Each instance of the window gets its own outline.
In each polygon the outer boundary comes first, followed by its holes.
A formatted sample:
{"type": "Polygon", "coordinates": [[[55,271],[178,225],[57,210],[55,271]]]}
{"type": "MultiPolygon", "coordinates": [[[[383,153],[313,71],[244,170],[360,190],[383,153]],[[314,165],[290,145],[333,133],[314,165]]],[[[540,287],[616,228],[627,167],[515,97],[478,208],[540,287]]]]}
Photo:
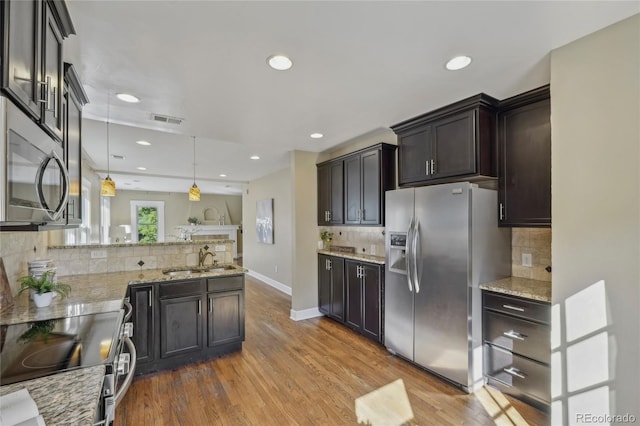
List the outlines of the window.
{"type": "Polygon", "coordinates": [[[160,201],[131,201],[131,219],[132,229],[131,234],[133,242],[143,243],[164,242],[164,202],[160,201]]]}

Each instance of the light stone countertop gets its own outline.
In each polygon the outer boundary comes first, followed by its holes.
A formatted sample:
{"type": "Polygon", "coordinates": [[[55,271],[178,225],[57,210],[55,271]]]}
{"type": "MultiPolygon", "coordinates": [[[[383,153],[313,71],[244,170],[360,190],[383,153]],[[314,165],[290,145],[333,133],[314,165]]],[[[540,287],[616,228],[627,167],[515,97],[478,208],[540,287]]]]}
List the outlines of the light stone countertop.
{"type": "Polygon", "coordinates": [[[105,372],[105,367],[102,365],[93,367],[81,368],[45,377],[7,385],[0,387],[0,395],[5,395],[26,388],[35,402],[44,421],[48,426],[59,425],[89,426],[93,424],[102,388],[102,382],[105,372]]]}
{"type": "Polygon", "coordinates": [[[221,244],[234,243],[234,240],[224,239],[205,239],[201,240],[182,241],[157,242],[155,243],[124,243],[102,244],[90,244],[68,245],[57,245],[49,246],[48,249],[96,249],[109,248],[132,247],[149,247],[156,246],[193,245],[216,244],[221,244]]]}
{"type": "Polygon", "coordinates": [[[248,270],[236,265],[236,269],[219,271],[176,275],[172,276],[163,274],[161,269],[67,276],[58,277],[59,282],[69,284],[72,288],[70,297],[63,299],[57,296],[49,307],[37,308],[29,298],[28,291],[14,298],[14,305],[0,313],[0,325],[6,325],[25,322],[105,312],[116,311],[122,308],[123,300],[126,296],[128,285],[141,283],[224,276],[244,273],[248,270]]]}
{"type": "Polygon", "coordinates": [[[509,277],[507,278],[486,283],[479,285],[480,289],[524,298],[539,301],[551,303],[551,282],[515,277],[509,277]]]}
{"type": "Polygon", "coordinates": [[[341,257],[348,259],[356,260],[383,265],[385,264],[385,257],[366,254],[352,253],[348,253],[339,251],[335,251],[323,249],[320,249],[316,251],[319,254],[341,257]]]}

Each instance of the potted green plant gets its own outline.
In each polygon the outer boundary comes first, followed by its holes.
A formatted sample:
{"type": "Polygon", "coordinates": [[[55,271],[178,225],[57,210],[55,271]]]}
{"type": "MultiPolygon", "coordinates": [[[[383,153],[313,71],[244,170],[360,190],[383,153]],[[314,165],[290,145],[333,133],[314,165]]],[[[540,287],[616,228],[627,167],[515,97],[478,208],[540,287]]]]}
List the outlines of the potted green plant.
{"type": "Polygon", "coordinates": [[[19,278],[20,286],[19,294],[27,290],[33,290],[33,300],[37,307],[45,307],[50,305],[53,297],[54,292],[58,294],[63,298],[67,297],[71,293],[71,288],[69,285],[57,282],[53,280],[53,272],[49,271],[44,273],[41,277],[25,276],[19,278]]]}
{"type": "Polygon", "coordinates": [[[188,221],[189,224],[194,226],[197,225],[201,224],[200,220],[196,217],[188,217],[187,221],[188,221]]]}
{"type": "Polygon", "coordinates": [[[326,249],[330,249],[330,245],[334,234],[335,233],[327,231],[323,231],[320,233],[320,237],[324,244],[324,248],[326,249]]]}

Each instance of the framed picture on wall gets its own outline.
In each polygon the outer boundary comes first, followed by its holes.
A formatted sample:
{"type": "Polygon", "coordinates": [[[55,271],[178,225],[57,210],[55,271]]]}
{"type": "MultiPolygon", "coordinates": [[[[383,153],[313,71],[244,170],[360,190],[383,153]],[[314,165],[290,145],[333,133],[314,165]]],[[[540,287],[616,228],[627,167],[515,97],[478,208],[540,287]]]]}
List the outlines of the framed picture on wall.
{"type": "Polygon", "coordinates": [[[259,243],[270,244],[274,244],[273,225],[273,197],[268,199],[260,200],[256,202],[256,228],[257,240],[259,243]]]}

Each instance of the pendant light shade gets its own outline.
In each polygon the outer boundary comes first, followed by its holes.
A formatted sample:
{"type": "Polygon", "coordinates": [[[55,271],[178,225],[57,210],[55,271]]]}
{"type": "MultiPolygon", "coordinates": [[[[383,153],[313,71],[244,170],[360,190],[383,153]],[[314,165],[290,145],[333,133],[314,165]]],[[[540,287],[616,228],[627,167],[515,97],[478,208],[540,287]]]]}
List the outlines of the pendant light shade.
{"type": "Polygon", "coordinates": [[[195,157],[195,136],[193,136],[193,183],[189,190],[189,200],[192,201],[200,201],[200,190],[196,184],[195,181],[195,164],[196,166],[195,157]]]}
{"type": "Polygon", "coordinates": [[[116,186],[114,181],[110,177],[110,152],[109,129],[109,123],[110,101],[109,95],[108,93],[107,106],[107,120],[106,124],[107,130],[107,177],[101,181],[101,196],[112,197],[116,195],[116,186]]]}

